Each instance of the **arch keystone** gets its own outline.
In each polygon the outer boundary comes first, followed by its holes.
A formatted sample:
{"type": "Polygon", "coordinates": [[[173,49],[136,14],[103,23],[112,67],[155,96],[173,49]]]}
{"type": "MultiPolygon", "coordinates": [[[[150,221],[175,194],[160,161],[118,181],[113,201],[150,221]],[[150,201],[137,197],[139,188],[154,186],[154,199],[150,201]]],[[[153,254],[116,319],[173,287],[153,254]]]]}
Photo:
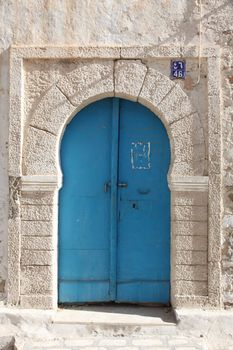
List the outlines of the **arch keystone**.
{"type": "Polygon", "coordinates": [[[124,60],[120,60],[115,63],[114,75],[115,81],[115,96],[125,98],[129,98],[130,100],[137,101],[139,95],[147,72],[147,67],[138,60],[132,61],[124,60]]]}

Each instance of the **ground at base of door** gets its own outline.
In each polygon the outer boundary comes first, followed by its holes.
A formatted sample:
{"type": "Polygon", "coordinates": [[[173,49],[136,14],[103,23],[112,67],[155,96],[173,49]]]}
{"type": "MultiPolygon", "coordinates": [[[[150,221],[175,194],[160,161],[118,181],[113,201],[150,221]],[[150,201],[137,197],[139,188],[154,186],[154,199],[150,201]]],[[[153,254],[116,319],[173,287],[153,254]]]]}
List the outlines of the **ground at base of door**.
{"type": "Polygon", "coordinates": [[[92,306],[69,309],[47,310],[27,310],[12,308],[0,308],[0,337],[6,337],[15,337],[15,347],[8,350],[62,350],[163,350],[233,350],[233,310],[170,309],[166,308],[161,309],[149,307],[119,306],[100,307],[92,306]]]}
{"type": "Polygon", "coordinates": [[[16,348],[20,350],[69,350],[212,350],[206,344],[205,340],[196,338],[176,336],[159,336],[155,337],[112,337],[110,338],[102,337],[63,339],[57,339],[48,341],[44,340],[38,341],[27,340],[23,342],[17,347],[17,340],[16,343],[16,348]]]}

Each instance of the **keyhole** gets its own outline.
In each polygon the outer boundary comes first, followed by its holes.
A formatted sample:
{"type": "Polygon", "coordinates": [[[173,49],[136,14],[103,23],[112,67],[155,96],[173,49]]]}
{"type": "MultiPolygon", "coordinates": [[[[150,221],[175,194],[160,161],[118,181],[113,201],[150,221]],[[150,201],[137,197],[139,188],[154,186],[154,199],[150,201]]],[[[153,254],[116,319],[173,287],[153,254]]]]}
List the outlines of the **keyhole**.
{"type": "Polygon", "coordinates": [[[138,207],[137,203],[132,203],[132,208],[137,209],[138,209],[138,207]]]}
{"type": "Polygon", "coordinates": [[[136,208],[136,204],[134,202],[133,204],[133,208],[136,208]]]}

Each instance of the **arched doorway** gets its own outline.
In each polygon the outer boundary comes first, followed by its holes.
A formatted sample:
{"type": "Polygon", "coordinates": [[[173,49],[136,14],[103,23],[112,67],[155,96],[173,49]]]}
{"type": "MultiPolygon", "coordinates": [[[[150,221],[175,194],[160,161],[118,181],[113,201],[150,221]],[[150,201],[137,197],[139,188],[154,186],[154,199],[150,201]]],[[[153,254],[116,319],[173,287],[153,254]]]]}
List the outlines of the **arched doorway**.
{"type": "Polygon", "coordinates": [[[63,174],[63,184],[59,198],[59,302],[65,303],[110,301],[123,302],[147,302],[168,303],[170,299],[170,195],[167,182],[167,174],[170,162],[170,146],[166,130],[158,117],[145,107],[138,103],[116,98],[107,98],[91,104],[79,112],[67,127],[61,145],[61,166],[63,174]]]}

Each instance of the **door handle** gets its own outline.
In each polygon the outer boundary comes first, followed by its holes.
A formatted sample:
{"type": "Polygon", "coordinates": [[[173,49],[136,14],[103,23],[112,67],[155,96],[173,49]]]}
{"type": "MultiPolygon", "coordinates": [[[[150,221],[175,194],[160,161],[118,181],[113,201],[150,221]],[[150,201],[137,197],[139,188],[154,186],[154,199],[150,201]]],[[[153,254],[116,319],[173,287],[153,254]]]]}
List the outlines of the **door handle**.
{"type": "Polygon", "coordinates": [[[128,186],[128,184],[126,183],[118,183],[118,187],[123,188],[127,188],[128,186]]]}
{"type": "Polygon", "coordinates": [[[104,191],[106,194],[109,190],[111,186],[111,181],[107,181],[109,182],[105,182],[104,187],[104,191]]]}

